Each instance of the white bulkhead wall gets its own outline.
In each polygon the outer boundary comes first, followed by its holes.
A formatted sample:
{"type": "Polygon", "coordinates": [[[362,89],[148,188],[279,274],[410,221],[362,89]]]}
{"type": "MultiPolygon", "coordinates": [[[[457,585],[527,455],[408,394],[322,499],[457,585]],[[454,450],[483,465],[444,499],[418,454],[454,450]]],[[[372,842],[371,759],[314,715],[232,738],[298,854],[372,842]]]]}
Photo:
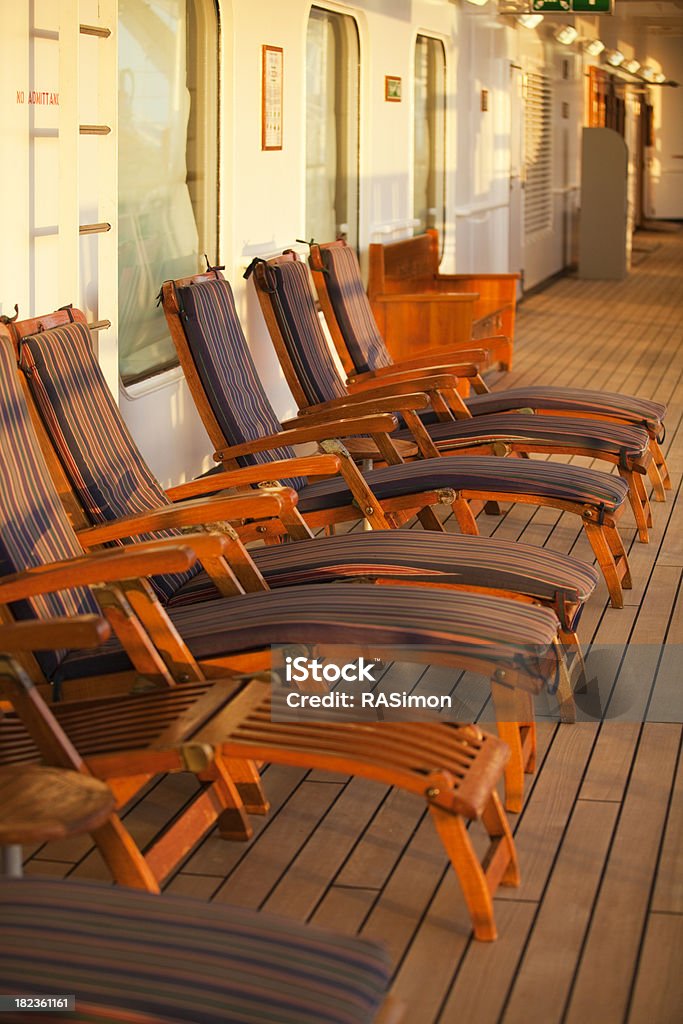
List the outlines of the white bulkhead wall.
{"type": "MultiPolygon", "coordinates": [[[[562,268],[570,256],[572,219],[578,202],[579,137],[583,114],[581,60],[576,50],[549,41],[549,31],[531,32],[496,18],[494,0],[482,8],[446,0],[359,0],[355,5],[321,1],[320,5],[357,18],[361,53],[360,246],[364,258],[370,241],[403,237],[412,231],[412,79],[416,34],[434,35],[445,43],[447,67],[447,269],[504,271],[510,267],[511,68],[542,68],[553,81],[552,224],[537,237],[522,239],[527,288],[562,268]],[[399,104],[384,101],[385,75],[401,77],[404,96],[399,104]],[[488,110],[482,110],[482,89],[488,92],[488,110]],[[568,103],[569,118],[562,118],[563,103],[568,103]]],[[[2,162],[5,229],[0,247],[0,312],[9,314],[17,301],[22,316],[34,315],[71,301],[85,308],[90,320],[111,320],[112,328],[96,335],[101,360],[112,389],[118,391],[116,348],[116,0],[34,0],[0,5],[0,29],[7,46],[1,68],[3,129],[11,158],[2,162]],[[19,89],[60,92],[60,105],[41,109],[13,101],[19,89]],[[78,37],[78,23],[105,24],[113,30],[109,40],[78,37]],[[78,136],[78,123],[109,123],[113,130],[107,137],[78,136]],[[78,223],[111,222],[109,233],[78,237],[78,223]]],[[[306,30],[311,0],[219,0],[222,45],[221,260],[233,285],[258,370],[281,418],[296,411],[269,341],[251,285],[245,285],[240,274],[253,255],[270,255],[293,243],[305,231],[305,90],[306,30]],[[261,151],[261,48],[265,44],[284,48],[283,150],[261,151]]],[[[211,465],[211,448],[179,370],[174,370],[119,393],[123,414],[157,474],[166,485],[190,477],[211,465]]]]}

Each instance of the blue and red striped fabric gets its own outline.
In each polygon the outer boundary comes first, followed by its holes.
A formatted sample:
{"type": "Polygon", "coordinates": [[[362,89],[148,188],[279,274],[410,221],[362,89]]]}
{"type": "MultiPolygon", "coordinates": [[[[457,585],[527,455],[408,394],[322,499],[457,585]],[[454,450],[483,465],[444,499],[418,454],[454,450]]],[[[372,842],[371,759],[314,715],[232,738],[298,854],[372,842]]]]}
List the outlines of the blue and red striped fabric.
{"type": "Polygon", "coordinates": [[[335,316],[357,373],[379,370],[392,365],[392,360],[378,328],[363,284],[359,265],[354,249],[347,245],[334,245],[330,247],[321,246],[320,251],[323,265],[327,273],[326,285],[335,316]]]}
{"type": "MultiPolygon", "coordinates": [[[[19,385],[13,348],[7,339],[0,337],[0,523],[0,574],[4,576],[42,565],[81,555],[83,550],[78,543],[46,469],[19,385]]],[[[62,616],[97,612],[97,605],[86,589],[75,588],[70,590],[36,597],[12,605],[12,611],[17,618],[62,616]]],[[[50,676],[64,652],[44,652],[37,655],[42,668],[50,676]]]]}
{"type": "Polygon", "coordinates": [[[281,263],[269,264],[267,273],[272,274],[276,289],[273,306],[290,358],[294,364],[298,379],[311,405],[345,397],[347,392],[336,370],[315,308],[307,266],[299,260],[287,260],[281,263]]]}
{"type": "Polygon", "coordinates": [[[88,1020],[84,1003],[111,1009],[111,1023],[126,1020],[126,1012],[147,1013],[163,1024],[371,1024],[385,996],[391,972],[386,951],[371,941],[333,933],[247,909],[69,881],[21,879],[0,881],[0,992],[42,994],[75,993],[77,1014],[65,1014],[63,1020],[88,1020]]]}
{"type": "MultiPolygon", "coordinates": [[[[26,375],[32,395],[65,471],[90,521],[95,524],[113,521],[124,516],[156,509],[170,504],[163,490],[142,457],[117,408],[91,347],[89,330],[83,323],[72,323],[25,338],[22,344],[20,364],[26,375]]],[[[167,599],[198,570],[194,569],[189,572],[159,575],[151,579],[161,598],[167,599]]],[[[182,536],[178,530],[165,530],[150,534],[141,534],[127,542],[182,536]]]]}
{"type": "MultiPolygon", "coordinates": [[[[581,608],[594,591],[598,578],[597,572],[592,566],[566,555],[520,543],[478,536],[450,535],[426,531],[393,530],[354,533],[257,549],[250,553],[271,587],[277,587],[343,580],[359,576],[392,578],[405,581],[448,582],[458,586],[510,591],[552,605],[572,626],[576,625],[581,608]]],[[[210,579],[203,572],[183,586],[168,604],[172,607],[219,596],[210,579]]]]}
{"type": "MultiPolygon", "coordinates": [[[[231,288],[227,281],[220,279],[177,288],[181,318],[190,350],[208,400],[226,441],[230,445],[237,445],[279,432],[282,428],[274,412],[260,380],[237,315],[231,288]]],[[[295,458],[294,450],[288,446],[281,447],[241,457],[238,461],[242,465],[266,464],[274,459],[295,458]]],[[[306,483],[302,478],[281,481],[285,485],[297,490],[306,483]]]]}

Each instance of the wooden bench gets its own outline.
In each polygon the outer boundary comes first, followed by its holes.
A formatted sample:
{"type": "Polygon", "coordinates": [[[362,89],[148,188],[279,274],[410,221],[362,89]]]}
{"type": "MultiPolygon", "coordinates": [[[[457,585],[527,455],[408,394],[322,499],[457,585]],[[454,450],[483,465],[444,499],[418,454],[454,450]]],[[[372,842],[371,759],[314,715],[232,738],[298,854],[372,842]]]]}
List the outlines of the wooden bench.
{"type": "Polygon", "coordinates": [[[489,364],[498,362],[503,369],[510,369],[513,349],[517,274],[440,274],[438,231],[429,228],[426,233],[395,243],[370,245],[368,295],[380,330],[396,362],[435,347],[458,348],[471,347],[473,339],[489,353],[489,364]]]}

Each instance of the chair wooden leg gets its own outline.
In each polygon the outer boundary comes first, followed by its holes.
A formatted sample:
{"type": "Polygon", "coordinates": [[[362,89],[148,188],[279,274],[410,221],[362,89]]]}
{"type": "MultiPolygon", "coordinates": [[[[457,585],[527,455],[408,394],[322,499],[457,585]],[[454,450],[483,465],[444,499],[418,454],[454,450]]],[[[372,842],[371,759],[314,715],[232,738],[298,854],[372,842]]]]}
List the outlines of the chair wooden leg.
{"type": "Polygon", "coordinates": [[[244,761],[232,759],[224,759],[225,766],[230,776],[235,783],[246,812],[250,814],[264,815],[268,813],[270,806],[269,802],[263,790],[260,774],[253,761],[244,761]]]}
{"type": "Polygon", "coordinates": [[[530,695],[492,681],[491,688],[496,714],[498,734],[510,747],[510,757],[507,763],[504,776],[505,788],[504,808],[511,813],[520,813],[523,804],[524,774],[533,772],[535,768],[536,742],[535,724],[533,720],[533,706],[530,695]]]}
{"type": "Polygon", "coordinates": [[[605,536],[613,556],[616,565],[621,577],[621,585],[623,589],[632,589],[632,578],[627,554],[617,527],[613,526],[604,528],[605,536]]]}
{"type": "Polygon", "coordinates": [[[576,708],[573,690],[572,683],[563,650],[558,650],[559,660],[558,665],[559,677],[559,681],[556,694],[559,707],[560,721],[566,724],[574,724],[576,721],[576,708]]]}
{"type": "Polygon", "coordinates": [[[488,878],[496,880],[491,892],[495,892],[498,884],[516,888],[520,883],[520,872],[517,854],[511,829],[497,793],[493,791],[482,815],[482,822],[492,841],[492,846],[484,861],[488,878]]]}
{"type": "Polygon", "coordinates": [[[653,498],[658,502],[666,502],[666,492],[659,467],[653,457],[648,467],[648,474],[653,490],[653,498]]]}
{"type": "Polygon", "coordinates": [[[432,508],[428,507],[422,507],[417,513],[417,517],[424,529],[436,532],[445,532],[444,526],[432,508]]]}
{"type": "Polygon", "coordinates": [[[430,805],[429,810],[440,838],[459,881],[471,919],[475,938],[481,941],[493,941],[498,937],[494,919],[492,895],[485,872],[473,848],[463,819],[460,815],[452,814],[437,806],[430,805]]]}
{"type": "Polygon", "coordinates": [[[647,526],[651,528],[653,524],[652,509],[647,492],[643,476],[640,474],[634,474],[634,484],[645,510],[647,526]]]}
{"type": "Polygon", "coordinates": [[[649,502],[645,493],[639,491],[638,485],[639,475],[631,471],[620,469],[619,474],[629,484],[628,497],[637,527],[639,539],[643,543],[649,543],[648,522],[651,517],[649,510],[649,502]]]}
{"type": "Polygon", "coordinates": [[[559,641],[565,653],[565,660],[568,666],[573,692],[585,692],[586,678],[586,667],[582,649],[577,635],[574,631],[561,628],[559,632],[559,641]]]}
{"type": "Polygon", "coordinates": [[[608,590],[612,607],[617,608],[623,608],[622,578],[616,563],[611,547],[606,538],[604,527],[584,521],[584,527],[586,534],[604,577],[608,590]]]}
{"type": "Polygon", "coordinates": [[[672,485],[665,457],[659,444],[655,439],[651,439],[650,446],[653,456],[653,460],[656,464],[664,488],[670,490],[672,485]]]}
{"type": "Polygon", "coordinates": [[[253,831],[236,785],[229,773],[221,756],[217,754],[214,761],[207,771],[197,776],[202,781],[208,781],[213,783],[212,788],[213,794],[218,798],[220,810],[216,820],[221,838],[228,840],[247,841],[252,837],[253,831]]]}
{"type": "Polygon", "coordinates": [[[477,536],[479,532],[475,517],[468,502],[464,499],[458,498],[451,506],[460,530],[463,534],[477,536]]]}
{"type": "Polygon", "coordinates": [[[158,881],[142,854],[118,816],[113,814],[110,819],[92,833],[92,837],[111,873],[115,881],[129,887],[159,894],[160,890],[158,881]]]}

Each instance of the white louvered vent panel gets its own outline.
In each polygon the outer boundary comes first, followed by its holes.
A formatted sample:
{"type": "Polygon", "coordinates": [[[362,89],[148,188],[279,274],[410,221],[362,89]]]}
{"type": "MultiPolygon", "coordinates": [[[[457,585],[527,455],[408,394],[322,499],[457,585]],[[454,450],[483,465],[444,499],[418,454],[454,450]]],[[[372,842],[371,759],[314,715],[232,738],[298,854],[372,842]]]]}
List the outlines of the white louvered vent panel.
{"type": "Polygon", "coordinates": [[[526,176],[525,203],[525,234],[529,236],[550,229],[552,222],[552,96],[551,81],[545,74],[530,71],[527,75],[525,114],[525,154],[526,176]]]}

